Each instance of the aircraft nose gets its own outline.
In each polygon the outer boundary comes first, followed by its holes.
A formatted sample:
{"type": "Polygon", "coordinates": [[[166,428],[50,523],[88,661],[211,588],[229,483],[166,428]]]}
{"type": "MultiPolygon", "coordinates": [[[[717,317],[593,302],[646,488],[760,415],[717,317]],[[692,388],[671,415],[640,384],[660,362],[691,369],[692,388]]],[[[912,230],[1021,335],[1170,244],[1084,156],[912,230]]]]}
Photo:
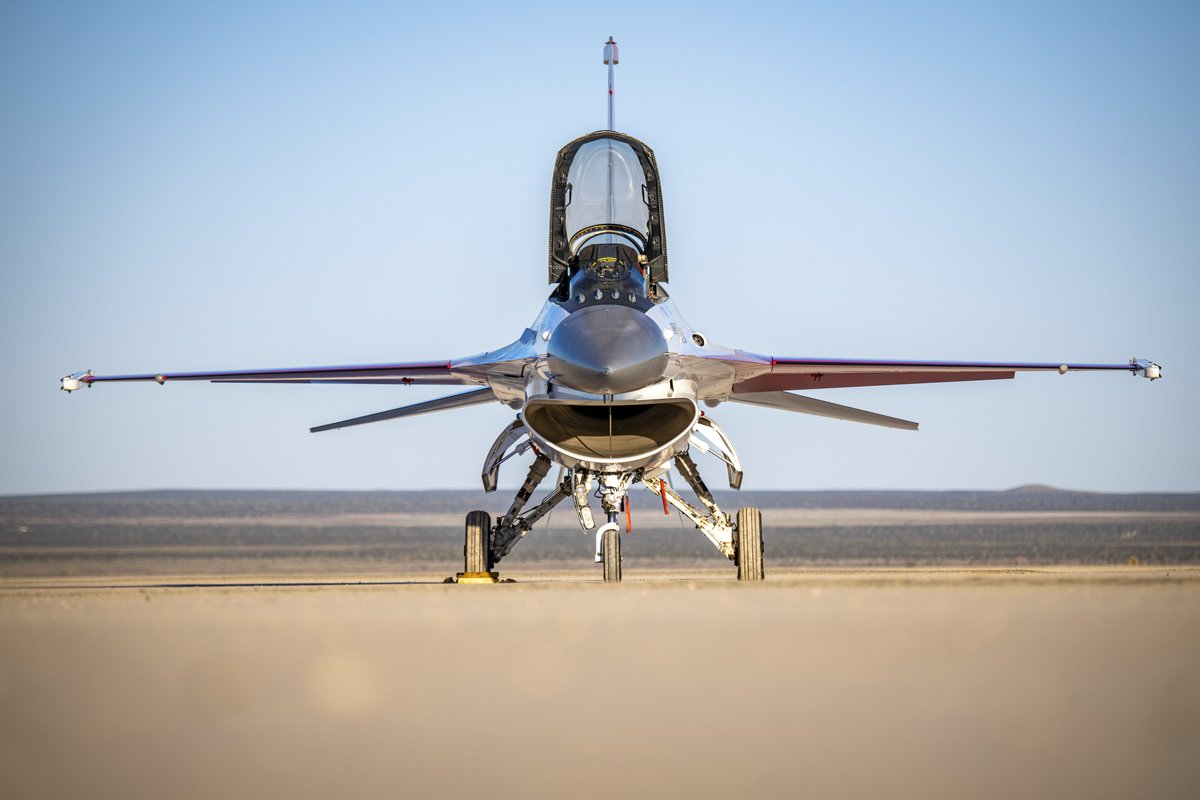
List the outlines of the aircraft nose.
{"type": "Polygon", "coordinates": [[[661,378],[667,365],[666,343],[660,328],[638,310],[620,305],[598,305],[578,310],[568,316],[554,331],[548,344],[548,362],[556,381],[577,390],[597,394],[618,394],[635,391],[650,385],[661,378]]]}

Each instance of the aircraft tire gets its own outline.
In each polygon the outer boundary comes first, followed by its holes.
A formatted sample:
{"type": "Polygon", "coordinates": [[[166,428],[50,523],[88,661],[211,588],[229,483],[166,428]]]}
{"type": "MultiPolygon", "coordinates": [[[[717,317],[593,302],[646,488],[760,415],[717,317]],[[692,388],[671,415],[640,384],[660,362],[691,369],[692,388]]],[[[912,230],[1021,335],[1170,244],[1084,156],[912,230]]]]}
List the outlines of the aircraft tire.
{"type": "Polygon", "coordinates": [[[622,581],[621,558],[621,541],[619,528],[613,526],[603,533],[603,575],[605,583],[616,583],[622,581]]]}
{"type": "Polygon", "coordinates": [[[762,518],[759,509],[752,507],[745,507],[738,510],[737,520],[735,562],[738,572],[738,581],[764,581],[762,529],[762,518]]]}
{"type": "Polygon", "coordinates": [[[482,573],[489,572],[491,568],[491,521],[488,512],[476,510],[468,513],[466,517],[464,554],[465,558],[465,573],[482,573]]]}

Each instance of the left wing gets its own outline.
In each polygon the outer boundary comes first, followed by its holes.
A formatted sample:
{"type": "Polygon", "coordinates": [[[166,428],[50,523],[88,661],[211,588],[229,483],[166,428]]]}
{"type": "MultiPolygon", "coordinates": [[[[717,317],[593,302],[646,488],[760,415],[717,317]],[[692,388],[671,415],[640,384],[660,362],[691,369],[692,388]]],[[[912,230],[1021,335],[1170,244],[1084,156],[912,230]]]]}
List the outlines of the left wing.
{"type": "Polygon", "coordinates": [[[739,402],[808,414],[901,429],[917,430],[917,423],[876,413],[793,394],[788,390],[799,390],[1008,379],[1021,371],[1057,372],[1082,371],[1128,372],[1154,380],[1162,376],[1160,365],[1145,359],[1133,359],[1126,363],[981,362],[789,358],[760,355],[739,350],[725,350],[711,354],[703,352],[704,342],[696,342],[700,346],[687,356],[695,375],[715,377],[703,399],[739,402]],[[725,380],[713,375],[712,368],[718,362],[733,373],[725,373],[725,380]]]}
{"type": "Polygon", "coordinates": [[[1016,372],[1029,371],[1051,372],[1086,371],[1128,372],[1154,380],[1162,376],[1159,365],[1144,359],[1133,359],[1126,363],[1092,363],[984,362],[825,359],[791,358],[738,354],[749,357],[751,363],[757,361],[758,368],[747,369],[748,363],[740,358],[735,366],[734,393],[753,393],[789,390],[854,387],[1004,379],[1014,378],[1016,372]]]}

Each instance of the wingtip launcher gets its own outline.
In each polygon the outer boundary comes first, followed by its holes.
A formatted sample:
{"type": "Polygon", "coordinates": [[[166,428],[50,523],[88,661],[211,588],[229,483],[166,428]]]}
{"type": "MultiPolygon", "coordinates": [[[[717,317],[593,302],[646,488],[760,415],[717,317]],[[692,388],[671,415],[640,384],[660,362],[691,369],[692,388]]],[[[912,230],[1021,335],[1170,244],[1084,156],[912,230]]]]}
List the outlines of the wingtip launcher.
{"type": "Polygon", "coordinates": [[[1162,377],[1161,366],[1158,364],[1147,359],[1140,359],[1134,358],[1130,360],[1131,371],[1136,375],[1140,375],[1152,381],[1156,380],[1162,377]]]}
{"type": "MultiPolygon", "coordinates": [[[[72,373],[60,379],[60,390],[71,393],[85,387],[91,388],[96,379],[94,372],[90,370],[72,373]]],[[[160,385],[164,385],[167,379],[166,375],[160,374],[147,377],[160,385]]],[[[137,379],[146,379],[146,375],[137,379]]]]}
{"type": "Polygon", "coordinates": [[[92,370],[86,370],[72,373],[60,379],[60,390],[67,392],[68,394],[78,390],[84,386],[91,387],[91,379],[94,374],[92,370]]]}

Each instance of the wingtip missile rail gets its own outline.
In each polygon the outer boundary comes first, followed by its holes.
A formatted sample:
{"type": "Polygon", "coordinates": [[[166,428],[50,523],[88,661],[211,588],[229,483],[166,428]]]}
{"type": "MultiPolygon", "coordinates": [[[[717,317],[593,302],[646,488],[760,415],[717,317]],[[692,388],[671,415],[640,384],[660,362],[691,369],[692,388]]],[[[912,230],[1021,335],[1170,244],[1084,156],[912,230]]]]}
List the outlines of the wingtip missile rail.
{"type": "Polygon", "coordinates": [[[1152,381],[1156,380],[1162,377],[1161,366],[1158,364],[1147,359],[1142,359],[1134,358],[1130,360],[1131,371],[1136,375],[1140,375],[1152,381]]]}
{"type": "Polygon", "coordinates": [[[60,379],[60,389],[68,394],[78,390],[84,386],[91,387],[91,379],[94,374],[92,370],[73,372],[72,373],[60,379]]]}

